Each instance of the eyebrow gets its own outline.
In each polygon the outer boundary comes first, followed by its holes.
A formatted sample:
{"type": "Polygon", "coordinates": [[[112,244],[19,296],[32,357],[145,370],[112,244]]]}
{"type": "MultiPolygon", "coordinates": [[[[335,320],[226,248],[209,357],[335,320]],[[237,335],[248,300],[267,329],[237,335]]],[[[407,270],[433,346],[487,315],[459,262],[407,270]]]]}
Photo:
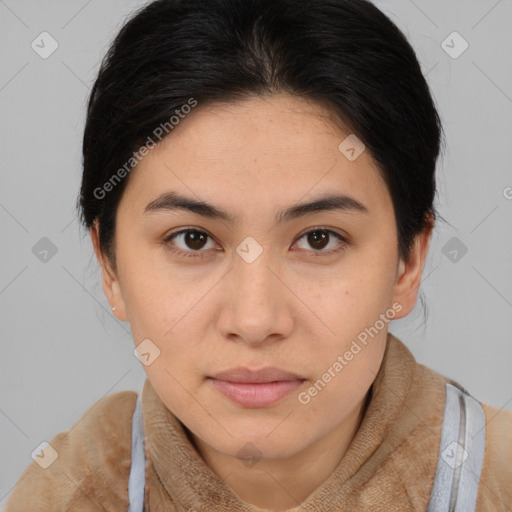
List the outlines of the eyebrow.
{"type": "MultiPolygon", "coordinates": [[[[359,201],[352,197],[344,194],[326,194],[310,202],[298,204],[276,213],[275,220],[276,223],[282,223],[308,215],[325,211],[343,211],[355,213],[369,213],[367,207],[359,201]]],[[[218,207],[200,200],[198,200],[170,191],[163,194],[150,202],[145,208],[144,213],[163,211],[176,211],[180,210],[189,211],[207,218],[222,220],[232,224],[237,221],[237,216],[227,212],[218,207]]]]}

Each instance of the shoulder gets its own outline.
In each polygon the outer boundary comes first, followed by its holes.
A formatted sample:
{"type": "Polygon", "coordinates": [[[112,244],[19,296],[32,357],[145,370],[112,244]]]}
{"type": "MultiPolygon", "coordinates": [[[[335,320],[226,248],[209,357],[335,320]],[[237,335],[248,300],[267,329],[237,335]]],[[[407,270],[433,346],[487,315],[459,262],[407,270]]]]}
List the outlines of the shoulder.
{"type": "Polygon", "coordinates": [[[485,505],[490,510],[512,509],[512,411],[496,408],[482,403],[486,419],[486,446],[481,479],[482,496],[480,498],[486,500],[485,505]],[[491,508],[495,501],[497,508],[491,508]]]}
{"type": "Polygon", "coordinates": [[[508,465],[512,465],[512,410],[499,409],[486,404],[482,404],[485,413],[486,419],[487,439],[489,447],[494,451],[499,450],[504,457],[508,456],[508,465]]]}
{"type": "MultiPolygon", "coordinates": [[[[416,467],[421,465],[417,461],[430,464],[423,464],[422,479],[416,479],[425,485],[425,474],[433,477],[441,456],[441,433],[444,422],[444,411],[446,402],[447,384],[451,384],[463,390],[478,401],[471,391],[463,388],[459,383],[415,361],[413,355],[403,343],[394,336],[390,336],[390,354],[393,364],[400,366],[401,370],[398,375],[403,377],[407,372],[401,368],[410,368],[406,382],[408,390],[402,414],[394,429],[403,429],[405,425],[413,426],[405,433],[408,443],[407,460],[412,462],[404,473],[403,480],[407,482],[416,467]]],[[[512,510],[512,411],[500,409],[480,402],[485,415],[485,450],[478,494],[477,510],[487,511],[512,510]]],[[[395,449],[395,458],[401,453],[395,449]]],[[[415,489],[413,481],[409,488],[415,489]]]]}
{"type": "Polygon", "coordinates": [[[8,501],[4,512],[31,511],[98,510],[126,510],[128,506],[127,488],[131,461],[131,420],[138,394],[132,391],[122,391],[104,397],[91,405],[73,425],[69,430],[58,433],[49,442],[49,446],[42,449],[41,460],[32,462],[21,475],[8,501]],[[46,462],[40,463],[47,457],[46,462]]]}

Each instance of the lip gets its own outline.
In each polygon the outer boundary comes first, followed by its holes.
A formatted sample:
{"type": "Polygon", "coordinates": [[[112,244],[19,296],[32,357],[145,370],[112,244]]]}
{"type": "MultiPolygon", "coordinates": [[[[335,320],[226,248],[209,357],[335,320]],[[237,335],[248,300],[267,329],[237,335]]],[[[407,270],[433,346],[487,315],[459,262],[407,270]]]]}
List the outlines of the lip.
{"type": "Polygon", "coordinates": [[[305,380],[303,378],[294,373],[275,367],[268,367],[257,370],[252,370],[245,367],[237,367],[222,371],[212,376],[215,379],[225,381],[243,383],[265,383],[281,381],[305,380]]]}
{"type": "Polygon", "coordinates": [[[239,367],[220,372],[213,377],[209,377],[209,379],[218,391],[235,403],[243,407],[250,408],[259,408],[270,407],[278,402],[302,385],[305,380],[294,373],[277,368],[271,367],[258,370],[251,370],[247,368],[239,367]]]}

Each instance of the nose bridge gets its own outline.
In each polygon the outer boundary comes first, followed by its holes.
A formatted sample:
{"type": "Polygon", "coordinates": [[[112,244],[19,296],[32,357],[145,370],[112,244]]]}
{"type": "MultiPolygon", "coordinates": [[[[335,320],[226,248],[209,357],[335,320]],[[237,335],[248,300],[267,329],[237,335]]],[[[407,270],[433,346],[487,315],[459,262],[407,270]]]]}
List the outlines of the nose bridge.
{"type": "Polygon", "coordinates": [[[226,336],[236,336],[248,342],[256,344],[262,342],[271,334],[284,336],[288,334],[288,330],[291,326],[291,317],[290,312],[286,310],[287,300],[285,296],[286,287],[281,283],[277,273],[279,262],[272,258],[272,251],[264,248],[249,236],[236,249],[237,254],[234,260],[234,265],[230,275],[230,299],[226,305],[227,309],[222,316],[222,328],[226,336]]]}
{"type": "Polygon", "coordinates": [[[271,270],[272,267],[277,267],[278,263],[272,259],[272,251],[268,248],[263,248],[253,237],[247,237],[236,249],[237,255],[233,270],[234,290],[237,297],[237,304],[253,304],[264,307],[271,302],[273,296],[278,292],[275,286],[276,275],[271,270]]]}

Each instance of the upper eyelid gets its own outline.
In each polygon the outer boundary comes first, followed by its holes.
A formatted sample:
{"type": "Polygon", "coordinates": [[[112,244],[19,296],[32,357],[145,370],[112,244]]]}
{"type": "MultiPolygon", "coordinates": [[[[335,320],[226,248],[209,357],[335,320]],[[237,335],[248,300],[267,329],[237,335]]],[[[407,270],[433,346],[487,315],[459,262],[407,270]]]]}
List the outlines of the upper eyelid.
{"type": "Polygon", "coordinates": [[[335,235],[339,237],[344,240],[348,240],[348,235],[343,234],[338,232],[335,228],[331,228],[326,226],[313,226],[312,228],[308,228],[308,229],[297,236],[297,238],[301,238],[305,235],[311,232],[318,231],[326,231],[335,235]]]}
{"type": "MultiPolygon", "coordinates": [[[[203,229],[196,228],[192,227],[185,227],[187,228],[182,228],[177,231],[174,232],[167,235],[165,235],[164,240],[165,241],[171,240],[173,238],[181,234],[183,234],[192,231],[198,232],[202,234],[206,235],[217,243],[217,242],[213,236],[208,232],[203,229]]],[[[195,251],[198,252],[200,251],[195,251]]]]}

